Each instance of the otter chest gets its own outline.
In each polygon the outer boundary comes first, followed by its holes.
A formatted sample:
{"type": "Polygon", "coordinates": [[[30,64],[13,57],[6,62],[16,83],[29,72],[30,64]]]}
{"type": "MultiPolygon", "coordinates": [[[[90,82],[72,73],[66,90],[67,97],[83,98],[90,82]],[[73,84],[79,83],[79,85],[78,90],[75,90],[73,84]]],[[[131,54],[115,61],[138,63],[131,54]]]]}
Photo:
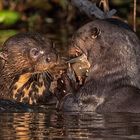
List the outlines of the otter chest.
{"type": "Polygon", "coordinates": [[[49,86],[47,82],[47,80],[45,74],[38,74],[31,76],[33,75],[26,73],[28,74],[24,74],[22,75],[17,79],[16,79],[12,87],[12,98],[17,101],[31,104],[35,104],[39,101],[38,100],[42,98],[42,100],[47,92],[47,90],[49,86]]]}

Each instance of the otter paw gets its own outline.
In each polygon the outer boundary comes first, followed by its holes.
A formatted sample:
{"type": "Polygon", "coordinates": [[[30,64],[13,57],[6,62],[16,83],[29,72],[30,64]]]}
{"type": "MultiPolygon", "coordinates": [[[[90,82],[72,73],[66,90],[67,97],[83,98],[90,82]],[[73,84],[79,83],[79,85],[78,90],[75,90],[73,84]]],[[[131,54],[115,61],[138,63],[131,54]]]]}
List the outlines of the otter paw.
{"type": "Polygon", "coordinates": [[[57,81],[57,86],[55,90],[55,94],[57,98],[59,101],[65,96],[70,93],[73,93],[74,91],[74,89],[70,79],[69,78],[66,73],[63,73],[61,77],[61,79],[60,77],[57,81]]]}
{"type": "Polygon", "coordinates": [[[57,104],[56,108],[59,110],[65,111],[68,112],[77,112],[81,110],[80,106],[79,106],[78,102],[73,94],[66,94],[68,95],[64,96],[62,100],[57,104]]]}

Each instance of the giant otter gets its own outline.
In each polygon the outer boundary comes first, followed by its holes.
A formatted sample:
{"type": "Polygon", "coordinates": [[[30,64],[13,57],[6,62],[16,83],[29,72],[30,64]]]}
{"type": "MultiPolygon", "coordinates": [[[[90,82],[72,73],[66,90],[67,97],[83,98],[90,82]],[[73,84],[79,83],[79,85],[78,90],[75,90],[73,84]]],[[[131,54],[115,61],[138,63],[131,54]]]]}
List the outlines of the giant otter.
{"type": "Polygon", "coordinates": [[[30,104],[46,103],[48,98],[52,97],[51,96],[49,89],[52,78],[47,71],[56,65],[57,61],[57,56],[52,43],[49,39],[37,33],[21,33],[16,35],[9,38],[4,44],[0,53],[0,102],[2,105],[0,104],[0,109],[3,108],[3,104],[6,104],[7,108],[10,108],[10,104],[15,106],[15,102],[20,102],[30,104]],[[14,103],[10,103],[10,101],[15,101],[14,102],[14,103]],[[5,100],[9,100],[9,101],[3,101],[5,100]]]}
{"type": "MultiPolygon", "coordinates": [[[[73,36],[70,44],[68,53],[70,58],[75,61],[70,61],[72,68],[73,64],[77,64],[76,59],[79,60],[79,56],[85,55],[90,65],[88,70],[88,74],[80,88],[74,88],[71,77],[67,74],[63,74],[61,80],[62,82],[59,81],[57,91],[63,94],[63,92],[67,93],[60,101],[57,107],[61,110],[66,111],[95,111],[99,113],[114,112],[127,112],[140,113],[140,41],[136,35],[129,27],[129,26],[121,21],[114,19],[109,20],[95,20],[85,25],[78,30],[73,36]]],[[[74,69],[75,74],[76,73],[77,69],[74,69]]]]}

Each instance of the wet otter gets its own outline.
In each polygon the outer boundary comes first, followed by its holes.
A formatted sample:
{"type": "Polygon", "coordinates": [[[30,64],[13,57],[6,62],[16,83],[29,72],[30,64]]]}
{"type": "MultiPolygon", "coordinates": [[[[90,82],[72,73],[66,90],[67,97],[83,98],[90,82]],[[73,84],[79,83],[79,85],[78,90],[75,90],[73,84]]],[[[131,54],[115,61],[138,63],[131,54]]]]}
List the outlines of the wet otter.
{"type": "Polygon", "coordinates": [[[49,69],[56,65],[57,60],[57,56],[54,49],[51,41],[47,38],[37,33],[21,33],[16,35],[9,38],[4,44],[0,53],[0,99],[7,99],[12,101],[13,100],[24,103],[33,104],[41,103],[46,102],[50,95],[51,95],[49,89],[52,78],[47,72],[49,69]]]}
{"type": "Polygon", "coordinates": [[[115,19],[113,20],[96,20],[89,23],[80,28],[74,35],[71,41],[69,52],[70,58],[76,58],[81,55],[85,54],[90,64],[90,67],[88,71],[88,76],[85,81],[83,85],[77,91],[70,87],[72,83],[70,78],[66,74],[62,76],[61,80],[62,80],[61,84],[62,86],[56,91],[63,92],[61,89],[64,87],[64,84],[68,84],[65,87],[65,92],[70,93],[61,100],[58,107],[63,110],[68,111],[95,111],[100,113],[107,112],[129,112],[140,113],[140,41],[134,32],[124,23],[120,21],[115,22],[115,19]],[[76,91],[72,94],[71,91],[76,91]]]}

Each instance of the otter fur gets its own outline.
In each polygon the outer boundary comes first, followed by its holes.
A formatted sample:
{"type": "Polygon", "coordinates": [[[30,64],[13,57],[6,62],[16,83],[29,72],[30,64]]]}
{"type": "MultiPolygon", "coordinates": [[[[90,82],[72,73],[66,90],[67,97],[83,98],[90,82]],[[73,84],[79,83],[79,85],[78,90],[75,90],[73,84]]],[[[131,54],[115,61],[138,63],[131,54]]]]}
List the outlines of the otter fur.
{"type": "MultiPolygon", "coordinates": [[[[68,53],[70,58],[75,58],[79,55],[85,54],[90,64],[90,67],[88,71],[88,75],[80,89],[74,91],[75,90],[69,90],[71,85],[71,79],[68,80],[68,75],[62,76],[62,80],[65,81],[67,80],[67,86],[65,86],[65,90],[68,94],[61,99],[58,107],[60,110],[69,111],[95,111],[99,113],[118,112],[127,112],[140,113],[140,41],[136,34],[131,30],[127,24],[120,21],[116,19],[100,20],[97,19],[85,25],[78,30],[73,36],[70,44],[68,53]]],[[[62,83],[61,87],[64,87],[62,83]]],[[[59,92],[63,92],[60,90],[59,88],[59,92]]]]}
{"type": "Polygon", "coordinates": [[[7,100],[20,102],[30,104],[35,104],[42,103],[40,104],[47,102],[48,99],[51,94],[49,90],[50,84],[52,80],[51,76],[46,72],[51,68],[56,65],[57,61],[57,56],[53,47],[51,40],[50,40],[44,36],[39,34],[40,33],[21,33],[11,37],[3,44],[2,49],[0,53],[0,99],[3,100],[7,100]]]}

